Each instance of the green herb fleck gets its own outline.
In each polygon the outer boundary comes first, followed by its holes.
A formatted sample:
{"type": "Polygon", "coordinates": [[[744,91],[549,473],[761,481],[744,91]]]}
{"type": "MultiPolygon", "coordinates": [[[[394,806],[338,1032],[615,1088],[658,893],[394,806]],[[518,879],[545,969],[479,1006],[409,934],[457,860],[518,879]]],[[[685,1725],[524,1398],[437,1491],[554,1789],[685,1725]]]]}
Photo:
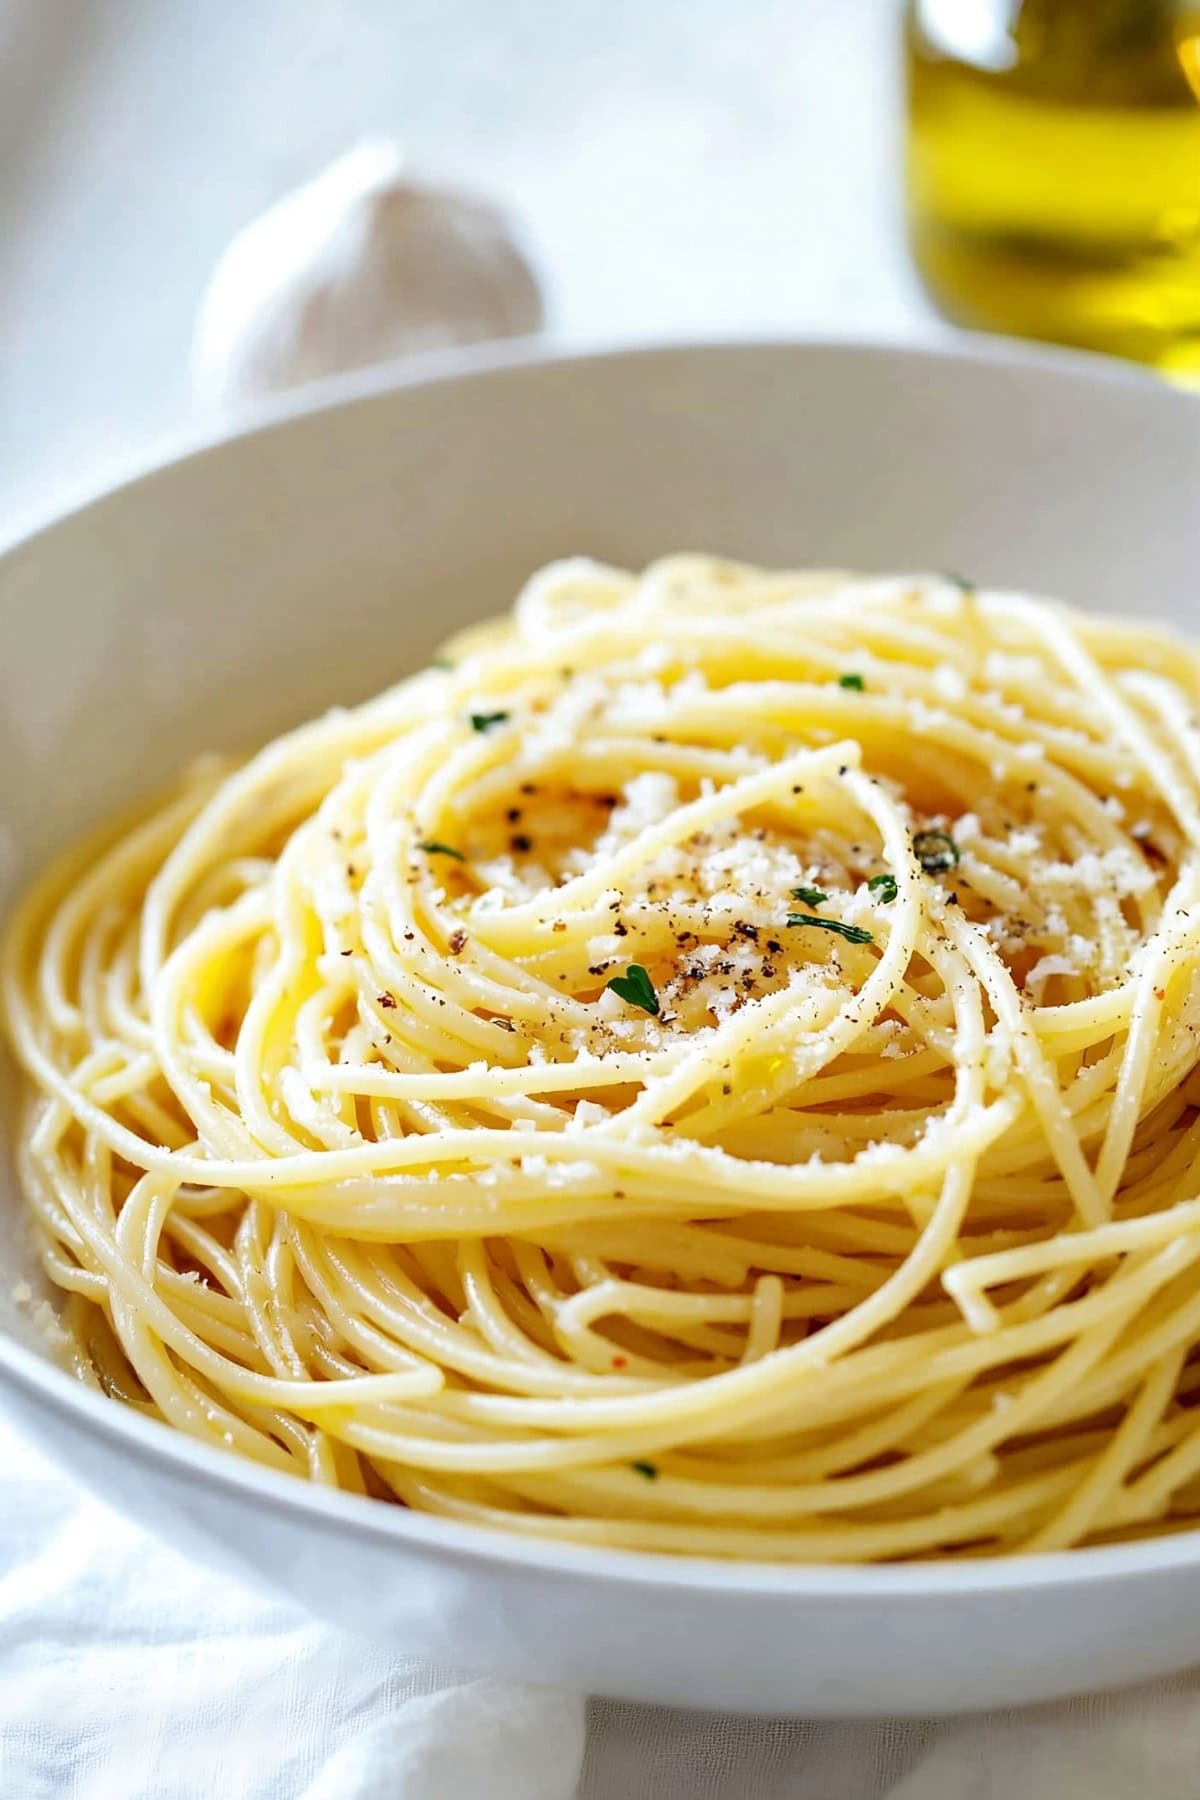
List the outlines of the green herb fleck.
{"type": "Polygon", "coordinates": [[[656,1465],[648,1461],[636,1460],[631,1463],[631,1469],[648,1480],[658,1479],[659,1471],[656,1465]]]}
{"type": "Polygon", "coordinates": [[[417,848],[427,854],[436,854],[445,855],[459,861],[466,861],[463,853],[448,844],[434,840],[419,841],[417,848]]]}
{"type": "Polygon", "coordinates": [[[972,579],[965,577],[959,573],[947,570],[942,572],[942,578],[958,589],[960,593],[967,594],[975,593],[977,584],[972,579]]]}
{"type": "Polygon", "coordinates": [[[838,685],[843,689],[861,692],[865,690],[865,679],[860,673],[842,673],[838,678],[838,685]]]}
{"type": "Polygon", "coordinates": [[[510,717],[509,711],[502,710],[488,713],[470,713],[470,720],[473,730],[480,733],[488,731],[494,726],[508,721],[510,717]]]}
{"type": "Polygon", "coordinates": [[[451,671],[457,666],[453,659],[443,656],[438,656],[431,659],[430,666],[436,670],[451,671]]]}
{"type": "Polygon", "coordinates": [[[792,897],[802,900],[806,904],[812,907],[818,907],[829,899],[829,895],[818,888],[801,886],[791,890],[792,897]]]}
{"type": "Polygon", "coordinates": [[[868,879],[867,886],[870,891],[876,894],[881,904],[887,904],[893,902],[898,896],[898,885],[895,877],[889,872],[883,872],[868,879]]]}
{"type": "Polygon", "coordinates": [[[851,943],[862,944],[873,942],[873,935],[869,930],[834,919],[822,918],[812,914],[793,914],[788,916],[787,923],[789,927],[804,926],[815,926],[841,936],[851,943]]]}
{"type": "Polygon", "coordinates": [[[913,851],[923,870],[929,874],[944,873],[960,863],[960,850],[950,835],[941,831],[927,830],[916,833],[912,841],[913,851]]]}
{"type": "Polygon", "coordinates": [[[625,975],[612,976],[606,983],[606,988],[613,990],[621,999],[653,1016],[658,1016],[660,1009],[658,997],[648,972],[641,964],[632,963],[627,966],[625,975]]]}

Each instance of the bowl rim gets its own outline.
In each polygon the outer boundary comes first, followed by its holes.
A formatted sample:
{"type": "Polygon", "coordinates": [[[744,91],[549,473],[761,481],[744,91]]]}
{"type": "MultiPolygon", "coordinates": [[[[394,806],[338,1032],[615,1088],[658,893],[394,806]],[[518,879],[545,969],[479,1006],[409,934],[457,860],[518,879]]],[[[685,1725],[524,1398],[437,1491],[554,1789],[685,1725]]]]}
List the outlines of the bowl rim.
{"type": "MultiPolygon", "coordinates": [[[[277,1509],[324,1530],[496,1570],[625,1587],[743,1596],[786,1605],[806,1597],[861,1603],[884,1597],[916,1603],[952,1594],[1013,1594],[1162,1575],[1200,1564],[1200,1528],[1119,1544],[957,1563],[833,1564],[727,1559],[586,1545],[463,1522],[319,1486],[200,1442],[116,1403],[0,1329],[0,1386],[7,1385],[88,1436],[118,1443],[134,1462],[240,1501],[277,1509]]],[[[408,391],[470,383],[492,376],[624,360],[773,354],[946,363],[1043,376],[1073,384],[1138,392],[1160,404],[1197,407],[1197,399],[1147,370],[1092,353],[959,334],[944,340],[862,335],[769,333],[625,340],[565,347],[540,337],[434,353],[325,379],[253,407],[234,422],[214,423],[159,442],[109,476],[57,497],[41,514],[0,533],[0,560],[5,560],[79,515],[165,471],[307,418],[408,391]]]]}
{"type": "Polygon", "coordinates": [[[571,343],[543,334],[421,352],[358,369],[314,379],[295,389],[251,401],[235,413],[205,416],[115,458],[107,473],[67,481],[47,499],[0,518],[0,560],[67,521],[163,472],[254,437],[329,412],[406,392],[549,368],[567,371],[579,365],[697,356],[703,359],[778,354],[800,357],[895,360],[929,364],[954,363],[1140,392],[1168,406],[1194,407],[1198,397],[1144,366],[1088,350],[942,328],[946,335],[828,331],[789,335],[776,331],[613,337],[571,343]]]}

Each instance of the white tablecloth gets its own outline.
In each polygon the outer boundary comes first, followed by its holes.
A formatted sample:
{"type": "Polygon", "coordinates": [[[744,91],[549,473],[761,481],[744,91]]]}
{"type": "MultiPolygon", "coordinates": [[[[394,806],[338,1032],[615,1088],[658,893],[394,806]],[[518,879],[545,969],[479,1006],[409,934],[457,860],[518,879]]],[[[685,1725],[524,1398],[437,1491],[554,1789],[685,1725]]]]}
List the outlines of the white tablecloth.
{"type": "Polygon", "coordinates": [[[586,1709],[580,1696],[461,1675],[391,1655],[188,1563],[94,1502],[0,1423],[0,1796],[7,1800],[349,1800],[886,1800],[1193,1800],[1200,1791],[1200,1684],[1188,1679],[1122,1697],[960,1723],[811,1723],[712,1716],[599,1702],[586,1709]]]}

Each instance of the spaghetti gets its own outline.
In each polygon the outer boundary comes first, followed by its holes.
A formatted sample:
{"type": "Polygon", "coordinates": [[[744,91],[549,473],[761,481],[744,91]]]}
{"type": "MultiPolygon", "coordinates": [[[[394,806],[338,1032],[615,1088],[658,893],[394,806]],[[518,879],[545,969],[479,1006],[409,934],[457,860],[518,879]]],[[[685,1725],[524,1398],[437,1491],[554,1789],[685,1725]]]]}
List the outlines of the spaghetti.
{"type": "Polygon", "coordinates": [[[765,1559],[848,1561],[1041,1550],[1179,1528],[1200,1513],[1200,766],[1200,654],[1166,635],[944,578],[865,580],[677,557],[636,575],[574,561],[535,576],[510,619],[463,635],[437,664],[371,702],[296,729],[241,765],[205,763],[164,802],[69,856],[33,890],[9,928],[2,967],[8,1031],[28,1080],[19,1174],[88,1380],[181,1430],[288,1472],[460,1519],[594,1544],[765,1559]]]}

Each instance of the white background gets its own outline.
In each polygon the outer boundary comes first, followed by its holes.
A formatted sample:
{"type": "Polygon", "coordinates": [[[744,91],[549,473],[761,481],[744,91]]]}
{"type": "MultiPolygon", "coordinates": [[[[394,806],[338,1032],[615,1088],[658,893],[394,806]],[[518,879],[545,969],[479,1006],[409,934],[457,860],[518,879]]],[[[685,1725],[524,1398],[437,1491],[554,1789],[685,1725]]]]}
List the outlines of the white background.
{"type": "Polygon", "coordinates": [[[399,137],[418,167],[458,177],[503,199],[518,217],[547,289],[551,329],[563,339],[807,329],[911,335],[933,322],[903,255],[896,0],[0,0],[0,521],[11,527],[187,423],[186,355],[197,301],[218,254],[240,224],[363,135],[399,137]]]}

